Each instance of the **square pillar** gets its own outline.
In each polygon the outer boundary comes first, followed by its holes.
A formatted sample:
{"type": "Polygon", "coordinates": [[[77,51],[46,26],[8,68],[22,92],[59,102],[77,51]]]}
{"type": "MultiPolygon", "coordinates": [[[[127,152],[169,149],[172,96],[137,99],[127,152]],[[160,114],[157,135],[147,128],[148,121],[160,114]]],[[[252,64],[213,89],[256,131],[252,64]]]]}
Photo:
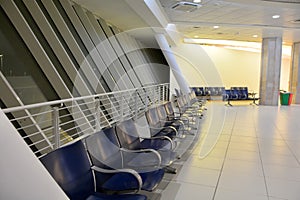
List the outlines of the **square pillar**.
{"type": "Polygon", "coordinates": [[[264,38],[262,42],[261,64],[260,87],[259,96],[260,94],[260,105],[269,105],[274,106],[278,105],[278,96],[280,88],[280,76],[281,68],[282,46],[282,37],[275,37],[273,38],[264,38]]]}
{"type": "Polygon", "coordinates": [[[289,88],[289,89],[293,94],[293,102],[291,103],[300,104],[300,69],[299,71],[300,65],[300,42],[296,42],[298,43],[294,43],[292,47],[292,55],[290,69],[289,88]]]}

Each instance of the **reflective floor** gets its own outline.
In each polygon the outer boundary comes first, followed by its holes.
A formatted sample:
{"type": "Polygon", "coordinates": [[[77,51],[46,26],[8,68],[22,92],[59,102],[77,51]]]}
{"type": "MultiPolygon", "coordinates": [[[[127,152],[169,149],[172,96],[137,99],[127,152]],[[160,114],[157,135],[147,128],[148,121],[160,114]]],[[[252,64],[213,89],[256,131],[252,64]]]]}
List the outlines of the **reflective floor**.
{"type": "Polygon", "coordinates": [[[224,102],[213,102],[207,104],[208,109],[204,119],[202,119],[199,130],[200,138],[190,151],[189,155],[177,161],[174,165],[179,171],[176,175],[168,174],[165,176],[165,180],[159,187],[155,195],[149,196],[150,199],[173,200],[193,199],[214,200],[279,200],[283,199],[292,200],[300,200],[300,106],[295,105],[274,107],[268,106],[258,106],[250,105],[245,102],[242,104],[235,103],[233,107],[224,106],[224,102]],[[214,144],[213,139],[216,141],[214,148],[210,152],[208,147],[214,144]],[[211,134],[214,137],[207,139],[211,134]],[[215,123],[219,127],[213,127],[215,123]]]}

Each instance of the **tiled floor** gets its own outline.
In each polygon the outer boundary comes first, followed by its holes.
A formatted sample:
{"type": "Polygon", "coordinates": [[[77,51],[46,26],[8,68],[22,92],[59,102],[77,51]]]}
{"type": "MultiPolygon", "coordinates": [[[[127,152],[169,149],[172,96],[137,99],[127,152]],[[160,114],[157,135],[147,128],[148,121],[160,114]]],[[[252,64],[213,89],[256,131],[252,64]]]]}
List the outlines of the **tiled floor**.
{"type": "Polygon", "coordinates": [[[245,104],[239,104],[232,107],[224,106],[223,102],[207,103],[208,109],[204,119],[202,119],[200,130],[201,136],[186,160],[179,160],[178,165],[180,169],[178,174],[174,175],[165,175],[170,182],[166,183],[166,187],[162,190],[158,190],[159,195],[152,199],[171,200],[198,199],[211,200],[300,200],[300,106],[280,106],[276,107],[266,106],[253,106],[245,104]],[[209,149],[215,143],[214,147],[210,152],[209,149]]]}

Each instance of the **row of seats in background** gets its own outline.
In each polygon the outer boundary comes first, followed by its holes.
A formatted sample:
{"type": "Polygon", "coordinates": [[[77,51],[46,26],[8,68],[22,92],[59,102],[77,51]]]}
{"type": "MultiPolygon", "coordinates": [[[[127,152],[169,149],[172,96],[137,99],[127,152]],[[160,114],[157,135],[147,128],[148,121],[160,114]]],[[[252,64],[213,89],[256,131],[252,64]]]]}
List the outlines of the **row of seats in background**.
{"type": "Polygon", "coordinates": [[[81,138],[80,139],[53,151],[40,158],[40,160],[65,192],[70,199],[85,199],[94,200],[111,199],[144,200],[148,198],[143,194],[133,194],[141,190],[150,192],[156,189],[159,184],[162,180],[165,172],[176,173],[176,169],[170,166],[176,160],[180,158],[176,149],[181,141],[185,139],[185,135],[190,134],[189,126],[192,126],[192,121],[202,116],[202,104],[198,103],[197,98],[193,92],[179,97],[179,103],[175,111],[170,101],[153,105],[144,112],[140,113],[139,116],[129,117],[102,129],[95,133],[81,138]],[[179,112],[177,116],[176,112],[177,108],[179,112]]]}
{"type": "Polygon", "coordinates": [[[221,96],[223,101],[234,100],[250,100],[248,92],[248,87],[232,87],[229,89],[225,89],[225,87],[191,87],[192,90],[195,91],[196,96],[199,97],[206,97],[207,99],[211,99],[213,95],[214,96],[221,96]]]}
{"type": "Polygon", "coordinates": [[[197,97],[200,97],[205,98],[206,96],[206,99],[211,99],[212,96],[222,96],[225,89],[225,87],[191,87],[190,89],[194,91],[197,97]]]}

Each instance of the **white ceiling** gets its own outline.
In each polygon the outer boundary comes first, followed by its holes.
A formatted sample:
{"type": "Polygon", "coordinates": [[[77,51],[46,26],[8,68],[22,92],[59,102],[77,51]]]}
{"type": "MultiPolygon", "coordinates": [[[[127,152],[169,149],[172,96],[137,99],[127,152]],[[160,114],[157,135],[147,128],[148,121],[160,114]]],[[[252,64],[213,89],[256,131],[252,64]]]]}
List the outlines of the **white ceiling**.
{"type": "MultiPolygon", "coordinates": [[[[300,0],[272,0],[277,2],[269,2],[269,0],[202,0],[202,7],[192,12],[187,12],[177,11],[171,8],[178,0],[157,0],[157,2],[166,15],[169,22],[175,24],[178,30],[188,38],[197,38],[231,40],[245,41],[260,42],[263,37],[283,37],[283,41],[288,44],[295,42],[300,42],[300,22],[294,24],[293,20],[300,20],[300,0]],[[277,19],[271,18],[276,14],[281,16],[277,19]],[[213,28],[213,26],[219,26],[219,28],[213,28]],[[257,34],[257,38],[252,36],[257,34]]],[[[145,7],[141,6],[142,11],[137,12],[137,4],[143,4],[144,0],[73,0],[116,26],[123,30],[128,30],[148,26],[148,19],[154,16],[141,16],[145,7]]],[[[153,38],[148,35],[141,37],[142,39],[148,37],[153,38]]],[[[186,0],[190,2],[193,0],[186,0]]]]}

